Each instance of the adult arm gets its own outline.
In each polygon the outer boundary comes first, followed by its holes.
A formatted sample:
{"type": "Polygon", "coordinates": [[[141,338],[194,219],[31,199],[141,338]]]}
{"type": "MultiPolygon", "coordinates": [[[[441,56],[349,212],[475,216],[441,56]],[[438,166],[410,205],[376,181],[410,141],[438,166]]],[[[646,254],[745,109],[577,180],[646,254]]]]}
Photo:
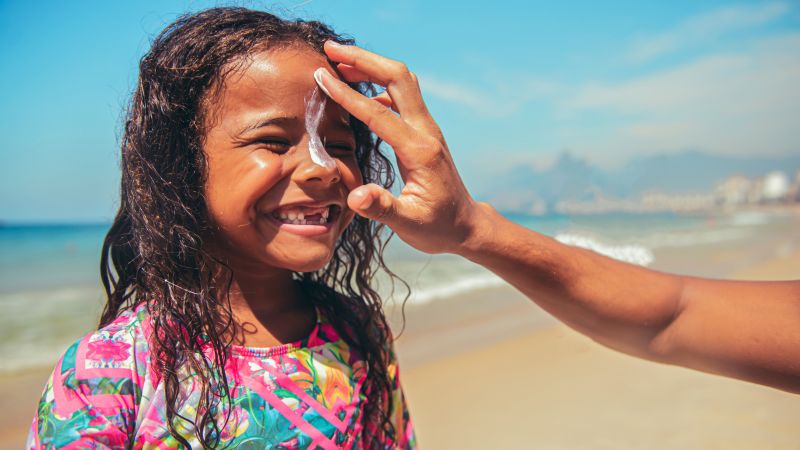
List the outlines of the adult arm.
{"type": "Polygon", "coordinates": [[[443,137],[422,99],[416,77],[402,64],[356,47],[326,44],[325,51],[346,81],[370,81],[385,87],[386,92],[370,100],[326,73],[321,73],[318,81],[331,98],[365,123],[394,149],[405,185],[398,197],[373,184],[352,191],[347,204],[360,215],[387,223],[404,241],[428,253],[457,253],[493,271],[559,319],[602,344],[639,357],[725,375],[800,393],[800,281],[780,282],[722,281],[672,275],[612,260],[592,252],[567,246],[506,220],[488,204],[475,202],[461,181],[443,137]]]}
{"type": "Polygon", "coordinates": [[[668,274],[613,260],[590,251],[564,245],[505,220],[493,211],[487,211],[477,229],[477,237],[461,248],[460,253],[498,274],[560,320],[604,345],[635,356],[742,379],[800,393],[800,282],[757,282],[714,280],[668,274]]]}

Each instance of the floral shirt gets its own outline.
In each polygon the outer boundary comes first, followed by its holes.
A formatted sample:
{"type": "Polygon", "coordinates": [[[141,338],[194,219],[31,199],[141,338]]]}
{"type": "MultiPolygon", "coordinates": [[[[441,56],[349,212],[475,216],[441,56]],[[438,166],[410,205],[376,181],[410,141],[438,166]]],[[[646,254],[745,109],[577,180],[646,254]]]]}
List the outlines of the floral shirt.
{"type": "MultiPolygon", "coordinates": [[[[301,342],[263,349],[234,346],[226,367],[232,401],[229,419],[220,436],[220,447],[246,449],[361,449],[362,409],[367,398],[363,389],[366,373],[366,363],[336,332],[324,318],[318,315],[317,324],[309,337],[301,342]]],[[[44,390],[28,439],[27,448],[63,448],[68,449],[127,448],[176,449],[182,446],[169,432],[166,423],[166,402],[163,383],[151,368],[151,355],[147,337],[150,329],[145,305],[124,312],[111,324],[81,339],[69,348],[59,361],[44,390]]],[[[416,441],[399,380],[397,365],[392,354],[389,372],[394,388],[393,396],[395,436],[387,437],[381,449],[415,449],[416,441]]],[[[193,417],[199,398],[197,379],[186,373],[182,382],[178,412],[185,417],[193,417]]],[[[179,433],[196,448],[202,447],[189,423],[180,421],[185,426],[179,433]]]]}

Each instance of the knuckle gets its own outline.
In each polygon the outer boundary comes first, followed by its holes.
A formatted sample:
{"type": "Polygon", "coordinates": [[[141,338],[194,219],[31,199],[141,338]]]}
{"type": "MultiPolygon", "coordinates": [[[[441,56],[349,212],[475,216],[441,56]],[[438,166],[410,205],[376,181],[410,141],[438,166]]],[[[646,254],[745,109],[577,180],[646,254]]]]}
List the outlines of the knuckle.
{"type": "Polygon", "coordinates": [[[410,72],[407,65],[403,62],[395,61],[393,64],[392,71],[397,74],[398,77],[406,78],[410,76],[410,72]]]}
{"type": "Polygon", "coordinates": [[[352,56],[352,66],[357,67],[355,68],[363,67],[365,64],[365,59],[364,55],[358,53],[352,56]]]}
{"type": "Polygon", "coordinates": [[[385,107],[379,104],[375,104],[372,106],[372,110],[368,117],[368,119],[366,123],[367,127],[372,128],[376,124],[387,120],[388,115],[394,114],[385,107]]]}
{"type": "Polygon", "coordinates": [[[439,161],[444,160],[448,160],[448,156],[447,153],[444,148],[440,145],[436,145],[432,150],[435,160],[439,161]]]}
{"type": "Polygon", "coordinates": [[[428,149],[428,153],[430,156],[430,160],[431,164],[435,165],[444,162],[448,162],[449,160],[448,154],[446,150],[443,145],[437,141],[431,145],[428,149]]]}
{"type": "Polygon", "coordinates": [[[382,196],[378,203],[379,207],[379,211],[377,211],[377,215],[376,220],[382,221],[395,215],[395,207],[393,203],[390,199],[387,199],[382,196]]]}
{"type": "Polygon", "coordinates": [[[429,136],[425,136],[419,139],[420,145],[429,152],[433,152],[437,153],[442,151],[440,142],[434,138],[429,136]]]}

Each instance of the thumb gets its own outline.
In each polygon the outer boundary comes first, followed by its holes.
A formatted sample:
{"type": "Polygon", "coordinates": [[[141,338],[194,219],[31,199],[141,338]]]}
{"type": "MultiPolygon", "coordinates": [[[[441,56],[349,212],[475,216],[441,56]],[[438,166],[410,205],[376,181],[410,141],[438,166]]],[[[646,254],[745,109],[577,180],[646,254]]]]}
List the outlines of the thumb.
{"type": "Polygon", "coordinates": [[[397,204],[398,200],[387,190],[373,183],[358,187],[350,192],[347,201],[349,208],[361,216],[371,219],[380,221],[390,226],[396,220],[397,212],[397,204]]]}

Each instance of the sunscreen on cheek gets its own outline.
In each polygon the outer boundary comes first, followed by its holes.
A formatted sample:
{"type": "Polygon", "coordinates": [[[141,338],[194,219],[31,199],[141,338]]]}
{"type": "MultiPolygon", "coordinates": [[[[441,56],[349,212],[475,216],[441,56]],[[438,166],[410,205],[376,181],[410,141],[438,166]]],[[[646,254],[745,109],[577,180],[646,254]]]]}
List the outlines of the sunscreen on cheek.
{"type": "Polygon", "coordinates": [[[315,87],[311,94],[306,100],[305,123],[307,132],[309,136],[309,151],[312,162],[327,169],[332,169],[336,167],[336,163],[329,155],[326,151],[319,135],[319,125],[324,114],[326,99],[320,92],[319,88],[315,87]]]}

